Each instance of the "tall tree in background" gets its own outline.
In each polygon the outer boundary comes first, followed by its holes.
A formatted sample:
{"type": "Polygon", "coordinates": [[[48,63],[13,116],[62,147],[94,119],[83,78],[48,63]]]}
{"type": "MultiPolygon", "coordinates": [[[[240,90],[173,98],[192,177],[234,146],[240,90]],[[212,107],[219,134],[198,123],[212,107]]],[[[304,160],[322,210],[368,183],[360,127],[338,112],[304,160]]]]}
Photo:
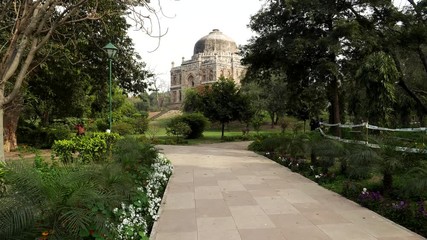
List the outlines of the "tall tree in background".
{"type": "MultiPolygon", "coordinates": [[[[100,21],[104,24],[109,24],[109,17],[111,16],[124,14],[126,10],[130,11],[138,22],[140,28],[147,29],[143,21],[147,19],[146,15],[138,14],[134,7],[141,6],[151,11],[154,11],[145,0],[136,0],[120,1],[122,3],[120,11],[107,11],[99,14],[98,9],[103,5],[100,0],[91,1],[85,0],[66,1],[56,0],[28,0],[22,1],[14,0],[0,1],[0,25],[2,28],[0,33],[1,39],[5,40],[0,49],[0,132],[3,133],[3,121],[4,107],[15,99],[20,93],[21,88],[28,75],[34,67],[37,54],[45,57],[49,53],[45,47],[52,39],[52,37],[59,36],[58,30],[68,26],[81,22],[96,21],[100,21]]],[[[4,161],[3,137],[0,137],[0,162],[4,161]]],[[[75,34],[79,34],[78,30],[75,34]]]]}
{"type": "MultiPolygon", "coordinates": [[[[412,100],[419,113],[426,113],[427,87],[425,65],[427,67],[425,54],[427,37],[426,20],[426,0],[415,1],[409,0],[404,8],[397,9],[390,0],[359,0],[349,1],[327,0],[310,0],[293,1],[271,0],[251,19],[250,26],[259,35],[252,39],[248,45],[243,48],[244,61],[249,67],[248,75],[263,75],[276,71],[286,74],[285,80],[291,93],[297,93],[292,99],[300,103],[302,110],[305,106],[303,90],[310,89],[310,96],[326,92],[330,105],[330,123],[342,122],[346,98],[361,101],[379,101],[379,95],[356,95],[361,88],[369,87],[372,92],[381,93],[382,99],[394,99],[396,83],[400,86],[400,90],[412,100]],[[378,83],[367,86],[367,82],[358,81],[365,73],[370,75],[370,83],[378,83]],[[371,60],[375,58],[378,62],[374,67],[371,60]]],[[[400,109],[404,106],[412,106],[404,97],[402,102],[392,101],[389,107],[400,109]]],[[[388,109],[377,109],[382,111],[383,119],[396,113],[388,109]]]]}
{"type": "Polygon", "coordinates": [[[192,105],[191,110],[193,112],[200,112],[212,122],[219,122],[221,125],[221,138],[224,138],[225,124],[235,120],[245,121],[251,118],[254,113],[251,108],[249,99],[247,95],[242,94],[239,88],[233,80],[227,78],[221,77],[210,86],[205,86],[196,90],[192,90],[185,92],[192,96],[189,98],[185,97],[184,104],[188,110],[190,110],[188,105],[192,105]]]}
{"type": "Polygon", "coordinates": [[[271,77],[268,81],[262,78],[264,77],[259,75],[259,79],[252,79],[248,78],[244,80],[242,89],[246,94],[250,96],[251,104],[256,111],[256,114],[261,114],[261,111],[266,111],[270,117],[272,129],[277,123],[279,118],[284,116],[289,109],[289,93],[286,82],[280,79],[285,76],[271,74],[271,76],[263,76],[266,77],[271,77]]]}
{"type": "MultiPolygon", "coordinates": [[[[334,123],[340,122],[339,94],[341,77],[337,57],[340,53],[339,42],[339,36],[336,31],[339,19],[348,14],[342,1],[326,0],[278,1],[271,1],[251,19],[250,26],[259,36],[253,38],[248,45],[243,48],[243,62],[249,65],[249,74],[258,72],[281,71],[285,74],[290,92],[297,92],[301,89],[317,84],[325,86],[328,93],[328,98],[331,104],[330,113],[330,120],[334,123]]],[[[335,134],[339,135],[339,128],[336,128],[335,134]]],[[[293,98],[294,102],[298,95],[293,98]]]]}

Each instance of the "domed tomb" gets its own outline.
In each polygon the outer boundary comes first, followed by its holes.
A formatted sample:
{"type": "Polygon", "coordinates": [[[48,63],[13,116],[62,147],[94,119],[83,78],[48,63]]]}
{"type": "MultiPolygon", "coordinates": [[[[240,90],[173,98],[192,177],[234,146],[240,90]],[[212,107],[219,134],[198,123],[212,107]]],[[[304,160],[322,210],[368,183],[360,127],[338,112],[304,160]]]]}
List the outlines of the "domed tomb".
{"type": "Polygon", "coordinates": [[[194,47],[194,55],[201,53],[224,52],[232,53],[236,53],[238,50],[236,43],[229,37],[225,35],[220,31],[217,29],[213,29],[213,31],[208,34],[197,41],[194,47]]]}
{"type": "Polygon", "coordinates": [[[217,29],[213,29],[209,34],[201,38],[195,43],[193,56],[187,60],[183,57],[182,62],[178,67],[173,61],[172,64],[170,79],[171,79],[170,85],[171,101],[172,102],[171,107],[178,109],[184,100],[186,90],[200,86],[207,86],[212,84],[222,77],[233,79],[238,85],[245,75],[246,71],[246,67],[241,64],[241,57],[238,53],[237,44],[229,37],[225,35],[217,29]]]}

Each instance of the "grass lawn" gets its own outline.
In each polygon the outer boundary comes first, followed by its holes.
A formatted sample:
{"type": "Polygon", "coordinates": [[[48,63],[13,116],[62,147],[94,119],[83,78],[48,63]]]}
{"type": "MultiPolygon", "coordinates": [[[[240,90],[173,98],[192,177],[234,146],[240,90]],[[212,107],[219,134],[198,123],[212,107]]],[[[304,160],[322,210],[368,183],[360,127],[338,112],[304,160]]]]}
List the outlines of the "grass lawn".
{"type": "MultiPolygon", "coordinates": [[[[272,129],[269,127],[259,132],[251,131],[244,138],[241,130],[235,130],[231,129],[224,132],[225,139],[221,139],[221,130],[213,128],[207,130],[203,132],[203,137],[196,139],[186,139],[179,144],[186,144],[190,145],[203,144],[218,143],[228,141],[232,141],[235,139],[236,141],[241,140],[247,139],[248,140],[253,139],[253,137],[257,135],[262,134],[280,133],[282,129],[276,128],[272,129]]],[[[157,128],[154,136],[155,142],[159,142],[161,144],[173,144],[173,141],[176,139],[175,136],[167,136],[165,128],[157,128]]],[[[145,137],[153,137],[152,133],[147,132],[145,137]]]]}
{"type": "MultiPolygon", "coordinates": [[[[203,137],[198,139],[189,139],[182,142],[184,144],[189,144],[191,145],[198,144],[217,143],[227,141],[231,141],[235,138],[238,138],[244,136],[242,131],[245,127],[244,123],[236,122],[232,122],[226,125],[225,132],[224,131],[225,140],[221,139],[221,128],[220,124],[216,123],[212,123],[208,129],[203,132],[203,137]]],[[[165,118],[160,119],[154,119],[149,122],[149,128],[145,135],[148,139],[156,139],[160,142],[165,144],[172,143],[175,137],[173,136],[167,136],[165,128],[170,120],[171,119],[165,118]]],[[[249,139],[253,138],[253,136],[260,134],[280,133],[282,131],[278,125],[271,129],[270,121],[269,123],[267,118],[267,121],[261,126],[261,130],[257,133],[252,128],[251,130],[246,138],[249,139]]]]}

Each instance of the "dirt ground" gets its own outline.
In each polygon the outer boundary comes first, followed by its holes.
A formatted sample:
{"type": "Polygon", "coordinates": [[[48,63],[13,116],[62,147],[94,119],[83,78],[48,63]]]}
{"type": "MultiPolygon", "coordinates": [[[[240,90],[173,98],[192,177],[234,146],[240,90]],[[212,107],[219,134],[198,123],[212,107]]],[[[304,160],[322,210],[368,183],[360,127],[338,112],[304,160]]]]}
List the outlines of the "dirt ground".
{"type": "MultiPolygon", "coordinates": [[[[33,158],[37,155],[35,154],[37,153],[29,152],[14,151],[12,152],[5,153],[5,158],[7,161],[10,160],[30,159],[35,159],[33,158]]],[[[42,150],[38,150],[38,155],[46,159],[50,159],[51,154],[51,150],[49,149],[46,149],[42,150]]]]}

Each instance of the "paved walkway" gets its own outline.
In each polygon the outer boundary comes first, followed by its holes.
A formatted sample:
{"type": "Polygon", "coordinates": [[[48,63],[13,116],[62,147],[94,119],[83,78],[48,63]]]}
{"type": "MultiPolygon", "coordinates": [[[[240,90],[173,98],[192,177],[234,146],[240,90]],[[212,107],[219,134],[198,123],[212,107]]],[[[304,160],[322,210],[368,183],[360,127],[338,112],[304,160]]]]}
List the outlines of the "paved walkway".
{"type": "Polygon", "coordinates": [[[329,240],[405,240],[425,239],[418,235],[350,201],[283,167],[268,159],[246,150],[247,142],[243,143],[229,143],[195,146],[158,146],[175,165],[174,174],[170,179],[160,213],[160,217],[154,228],[150,239],[155,240],[329,240]]]}

